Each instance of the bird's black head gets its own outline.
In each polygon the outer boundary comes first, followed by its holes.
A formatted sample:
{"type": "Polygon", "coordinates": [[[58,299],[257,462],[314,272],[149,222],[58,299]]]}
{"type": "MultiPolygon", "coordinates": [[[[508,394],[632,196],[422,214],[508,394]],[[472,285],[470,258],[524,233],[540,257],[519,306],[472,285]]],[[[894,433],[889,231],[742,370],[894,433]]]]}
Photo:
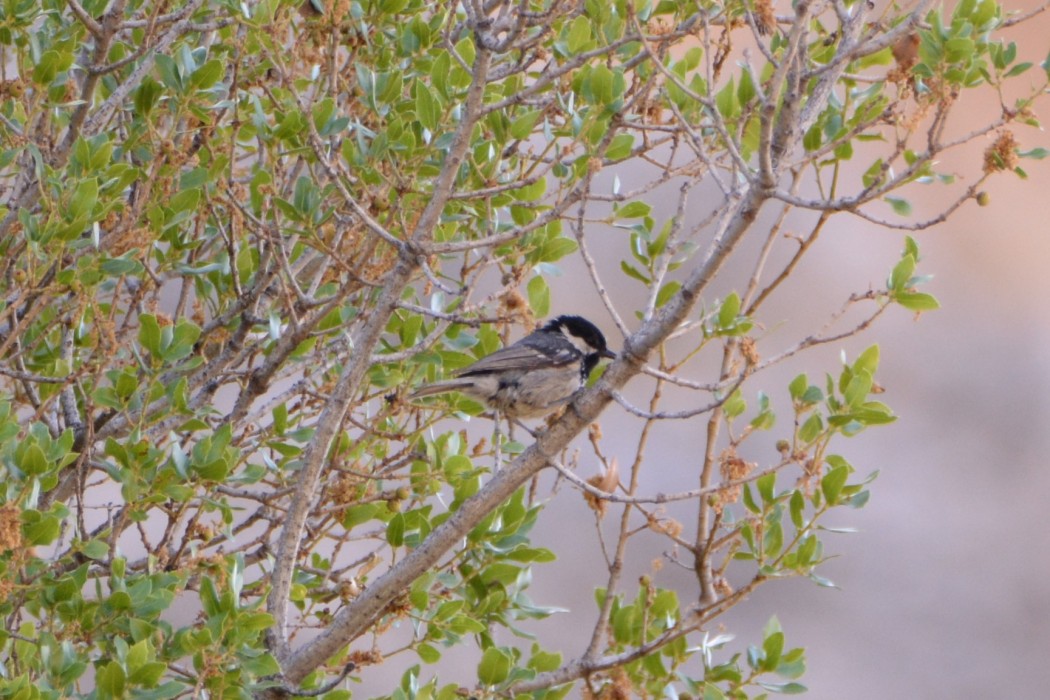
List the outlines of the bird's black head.
{"type": "Polygon", "coordinates": [[[585,379],[597,364],[601,358],[615,359],[616,355],[608,349],[606,339],[600,330],[591,322],[579,316],[571,315],[562,315],[553,319],[543,326],[541,330],[545,332],[561,332],[585,354],[583,373],[585,379]]]}

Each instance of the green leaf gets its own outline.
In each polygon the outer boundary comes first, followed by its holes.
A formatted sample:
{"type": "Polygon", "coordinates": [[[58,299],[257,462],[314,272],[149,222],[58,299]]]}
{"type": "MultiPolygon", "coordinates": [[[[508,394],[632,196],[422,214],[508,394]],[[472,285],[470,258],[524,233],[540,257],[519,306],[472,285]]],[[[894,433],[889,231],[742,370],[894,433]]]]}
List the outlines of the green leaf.
{"type": "Polygon", "coordinates": [[[268,613],[262,612],[245,613],[243,612],[237,616],[237,626],[239,629],[257,632],[267,629],[272,626],[274,621],[273,616],[268,613]]]}
{"type": "Polygon", "coordinates": [[[647,285],[652,281],[649,278],[636,268],[625,261],[621,260],[620,266],[622,271],[628,276],[633,278],[647,285]]]}
{"type": "Polygon", "coordinates": [[[201,328],[191,321],[183,319],[178,322],[172,330],[172,338],[170,343],[163,353],[163,358],[167,361],[172,362],[183,359],[191,354],[196,343],[201,333],[201,328]]]}
{"type": "Polygon", "coordinates": [[[592,20],[581,14],[575,18],[570,26],[567,38],[566,45],[571,54],[577,54],[588,49],[593,42],[592,35],[592,20]]]}
{"type": "Polygon", "coordinates": [[[439,99],[429,86],[421,81],[415,81],[415,106],[417,118],[421,125],[432,132],[436,131],[440,121],[441,113],[441,105],[439,99]]]}
{"type": "Polygon", "coordinates": [[[805,502],[804,498],[799,490],[794,490],[789,500],[789,507],[792,523],[797,529],[801,529],[804,525],[804,510],[805,502]]]}
{"type": "Polygon", "coordinates": [[[734,80],[732,78],[716,96],[715,103],[718,111],[724,119],[730,120],[738,116],[740,109],[740,104],[737,97],[737,93],[734,80]]]}
{"type": "Polygon", "coordinates": [[[476,57],[476,49],[473,42],[473,34],[468,32],[466,36],[458,41],[455,47],[455,51],[467,65],[473,64],[476,57]]]}
{"type": "Polygon", "coordinates": [[[634,143],[634,135],[626,133],[616,134],[610,143],[605,153],[605,158],[611,161],[617,161],[625,159],[631,154],[634,143]]]}
{"type": "Polygon", "coordinates": [[[814,413],[805,421],[799,431],[799,439],[805,444],[810,443],[817,439],[824,429],[823,421],[819,413],[814,413]]]}
{"type": "Polygon", "coordinates": [[[911,236],[905,236],[905,247],[902,255],[910,255],[917,261],[921,259],[919,252],[918,242],[911,236]]]}
{"type": "Polygon", "coordinates": [[[949,61],[954,62],[964,61],[972,56],[975,49],[975,45],[973,39],[961,38],[953,38],[945,42],[945,47],[949,61]]]}
{"type": "Polygon", "coordinates": [[[870,392],[872,387],[873,381],[872,375],[866,371],[854,372],[848,383],[844,392],[844,398],[847,405],[851,407],[857,407],[862,403],[870,392]]]}
{"type": "Polygon", "coordinates": [[[905,308],[914,311],[926,311],[940,309],[939,301],[932,295],[926,293],[910,292],[898,292],[892,297],[896,302],[905,308]]]}
{"type": "MultiPolygon", "coordinates": [[[[750,511],[757,514],[762,511],[754,500],[750,485],[745,484],[743,489],[742,500],[746,508],[750,511]]],[[[753,535],[750,526],[746,526],[742,529],[741,533],[748,542],[752,549],[754,548],[753,535]]]]}
{"type": "Polygon", "coordinates": [[[439,650],[428,644],[419,644],[416,648],[416,652],[422,662],[429,664],[437,663],[441,658],[441,654],[439,650]]]}
{"type": "Polygon", "coordinates": [[[783,528],[778,515],[775,519],[771,520],[764,531],[763,544],[763,549],[765,557],[775,557],[779,555],[783,546],[783,528]]]}
{"type": "Polygon", "coordinates": [[[342,523],[345,528],[350,529],[376,518],[385,507],[375,503],[366,503],[360,505],[348,507],[344,512],[342,523]]]}
{"type": "Polygon", "coordinates": [[[537,275],[530,280],[527,286],[528,297],[530,306],[535,314],[540,317],[546,317],[550,312],[551,297],[549,287],[546,281],[543,277],[537,275]]]}
{"type": "Polygon", "coordinates": [[[762,665],[763,670],[770,671],[774,671],[779,664],[784,645],[784,636],[782,632],[778,631],[765,637],[763,641],[763,647],[764,657],[762,665]]]}
{"type": "Polygon", "coordinates": [[[130,276],[138,276],[143,272],[144,268],[142,264],[137,260],[130,258],[120,257],[118,258],[109,258],[105,259],[100,262],[100,270],[108,275],[113,277],[129,275],[130,276]]]}
{"type": "Polygon", "coordinates": [[[150,643],[146,640],[142,640],[129,647],[126,657],[126,663],[129,669],[133,670],[141,666],[149,660],[150,652],[150,643]]]}
{"type": "Polygon", "coordinates": [[[1018,157],[1037,159],[1041,160],[1050,155],[1050,150],[1042,147],[1039,147],[1024,151],[1018,151],[1018,157]]]}
{"type": "Polygon", "coordinates": [[[562,654],[557,652],[547,652],[534,645],[533,650],[533,654],[528,663],[528,668],[540,672],[546,672],[553,671],[560,667],[562,662],[562,654]]]}
{"type": "Polygon", "coordinates": [[[509,132],[512,137],[519,140],[527,138],[531,133],[538,119],[542,114],[542,110],[531,110],[517,117],[510,125],[509,132]]]}
{"type": "Polygon", "coordinates": [[[772,504],[775,500],[774,492],[776,473],[769,473],[756,480],[756,487],[764,504],[772,504]]]}
{"type": "Polygon", "coordinates": [[[512,660],[509,654],[497,647],[491,647],[485,650],[477,668],[477,675],[482,684],[488,686],[496,685],[506,680],[509,675],[512,664],[512,660]]]}
{"type": "Polygon", "coordinates": [[[54,81],[59,72],[65,71],[72,65],[73,57],[71,53],[60,53],[55,50],[48,50],[42,54],[33,69],[32,78],[35,83],[44,86],[48,86],[54,81]]]}
{"type": "Polygon", "coordinates": [[[614,73],[609,67],[600,64],[594,67],[590,72],[585,81],[585,95],[589,97],[591,102],[601,105],[607,105],[612,103],[614,99],[614,73]]]}
{"type": "Polygon", "coordinates": [[[718,318],[719,326],[723,328],[731,327],[734,323],[740,310],[741,302],[739,297],[736,292],[732,292],[724,300],[719,312],[718,318]]]}
{"type": "MultiPolygon", "coordinates": [[[[809,535],[803,538],[796,551],[797,563],[797,567],[801,570],[805,571],[811,568],[817,556],[819,545],[819,540],[813,535],[809,535]]],[[[796,492],[800,498],[802,498],[800,492],[796,492]]]]}
{"type": "Polygon", "coordinates": [[[517,200],[523,202],[536,202],[542,199],[546,191],[546,181],[541,178],[532,183],[519,188],[512,191],[512,196],[517,200]]]}
{"type": "Polygon", "coordinates": [[[504,586],[511,586],[522,572],[522,568],[514,564],[503,562],[495,562],[480,572],[480,578],[486,584],[498,583],[504,586]]]}
{"type": "Polygon", "coordinates": [[[540,262],[555,262],[568,255],[574,252],[578,249],[578,243],[574,240],[564,237],[559,237],[548,241],[544,246],[540,256],[540,262]]]}
{"type": "Polygon", "coordinates": [[[81,551],[87,558],[94,560],[103,560],[108,556],[110,549],[107,543],[99,539],[94,539],[84,544],[81,551]]]}
{"type": "Polygon", "coordinates": [[[865,188],[871,187],[882,180],[884,176],[883,165],[883,160],[880,158],[875,161],[865,172],[862,176],[862,183],[865,188]]]}
{"type": "Polygon", "coordinates": [[[404,536],[406,528],[406,523],[404,513],[397,513],[389,522],[387,528],[386,537],[389,544],[396,547],[404,545],[404,536]]]}
{"type": "Polygon", "coordinates": [[[210,576],[203,576],[200,581],[200,586],[198,594],[204,611],[208,616],[214,616],[219,614],[223,610],[221,602],[214,582],[210,576]]]}
{"type": "Polygon", "coordinates": [[[1033,66],[1033,63],[1029,62],[1022,62],[1012,67],[1004,76],[1004,78],[1012,78],[1025,72],[1033,66]]]}
{"type": "Polygon", "coordinates": [[[916,263],[915,259],[910,255],[905,255],[897,264],[892,271],[889,286],[890,290],[897,291],[902,291],[907,288],[914,273],[916,263]]]}
{"type": "Polygon", "coordinates": [[[807,577],[815,583],[820,586],[830,588],[838,588],[838,586],[832,581],[824,577],[818,575],[814,573],[810,573],[807,577]]]}
{"type": "Polygon", "coordinates": [[[702,700],[726,700],[727,696],[715,685],[712,683],[704,683],[703,690],[702,700]]]}
{"type": "Polygon", "coordinates": [[[757,94],[751,75],[749,71],[743,71],[740,75],[740,81],[737,90],[737,99],[741,105],[747,105],[757,94]]]}
{"type": "Polygon", "coordinates": [[[821,480],[821,489],[827,503],[832,505],[836,504],[849,475],[849,467],[845,465],[841,465],[830,470],[821,480]]]}
{"type": "Polygon", "coordinates": [[[873,344],[861,352],[850,368],[854,373],[866,372],[873,376],[877,372],[880,356],[880,349],[878,344],[873,344]]]}
{"type": "Polygon", "coordinates": [[[117,661],[111,661],[100,668],[99,668],[96,674],[96,683],[99,689],[105,693],[110,697],[119,698],[125,694],[126,679],[125,671],[117,661]]]}
{"type": "Polygon", "coordinates": [[[911,214],[912,210],[911,204],[906,200],[901,198],[885,197],[886,201],[890,204],[896,214],[903,216],[907,216],[911,214]]]}
{"type": "MultiPolygon", "coordinates": [[[[167,664],[159,661],[152,661],[143,664],[132,671],[128,679],[132,684],[148,689],[155,688],[163,677],[168,668],[167,664]]],[[[177,693],[182,691],[182,686],[177,684],[174,690],[177,693]]],[[[175,697],[174,693],[170,695],[165,694],[158,697],[175,697]]]]}
{"type": "Polygon", "coordinates": [[[192,188],[179,191],[166,202],[171,211],[175,214],[194,211],[197,210],[201,194],[200,188],[192,188]]]}
{"type": "Polygon", "coordinates": [[[159,54],[154,57],[154,62],[159,72],[162,83],[167,87],[177,92],[182,92],[183,87],[180,72],[174,60],[169,56],[165,54],[159,54]]]}
{"type": "Polygon", "coordinates": [[[529,562],[539,562],[541,563],[555,561],[557,557],[553,552],[545,548],[519,547],[508,553],[507,557],[513,561],[526,563],[529,562]]]}
{"type": "Polygon", "coordinates": [[[758,395],[760,409],[758,414],[751,420],[749,424],[753,429],[760,430],[768,430],[774,427],[776,418],[775,413],[771,410],[769,397],[765,393],[760,391],[758,395]]]}
{"type": "Polygon", "coordinates": [[[976,3],[976,7],[970,17],[971,22],[979,29],[984,29],[988,22],[999,17],[1001,10],[999,3],[994,0],[981,0],[976,3]]]}
{"type": "Polygon", "coordinates": [[[616,209],[614,215],[616,219],[641,218],[651,215],[652,208],[648,203],[640,201],[632,201],[621,207],[616,209]]]}
{"type": "Polygon", "coordinates": [[[665,305],[678,291],[682,287],[681,283],[675,280],[672,280],[663,285],[659,291],[656,298],[656,307],[659,308],[665,305]]]}
{"type": "Polygon", "coordinates": [[[798,401],[801,399],[808,385],[808,377],[804,374],[798,374],[789,384],[789,393],[793,400],[798,401]]]}
{"type": "Polygon", "coordinates": [[[92,212],[97,202],[99,192],[98,183],[95,178],[90,178],[80,182],[77,186],[69,202],[66,214],[67,220],[72,221],[89,216],[92,212]]]}
{"type": "Polygon", "coordinates": [[[190,84],[199,89],[205,90],[216,84],[222,78],[225,68],[225,63],[217,59],[212,59],[205,63],[190,75],[190,84]]]}
{"type": "Polygon", "coordinates": [[[865,506],[870,498],[870,491],[865,490],[850,496],[847,502],[850,507],[857,509],[859,509],[865,506]]]}
{"type": "Polygon", "coordinates": [[[822,143],[822,138],[823,134],[819,122],[813,125],[806,133],[803,138],[803,145],[806,151],[813,151],[819,149],[822,143]]]}
{"type": "Polygon", "coordinates": [[[663,227],[658,235],[646,244],[646,251],[650,259],[660,255],[665,251],[672,227],[672,223],[669,219],[663,227]]]}
{"type": "Polygon", "coordinates": [[[28,475],[38,475],[47,472],[49,467],[49,462],[46,455],[40,446],[34,442],[28,444],[21,450],[19,462],[19,468],[28,475]]]}
{"type": "MultiPolygon", "coordinates": [[[[274,657],[268,653],[262,653],[241,661],[241,667],[249,674],[257,678],[269,677],[273,677],[280,673],[281,668],[274,657]]],[[[324,695],[326,699],[336,700],[338,691],[324,695]]]]}
{"type": "Polygon", "coordinates": [[[889,65],[894,61],[890,46],[879,51],[862,57],[858,62],[858,67],[863,69],[876,65],[889,65]]]}
{"type": "Polygon", "coordinates": [[[778,694],[802,694],[808,691],[807,687],[797,682],[793,681],[782,683],[774,683],[762,681],[756,681],[756,683],[765,689],[778,694]]]}
{"type": "Polygon", "coordinates": [[[731,419],[743,413],[746,408],[746,402],[743,397],[741,392],[738,388],[723,404],[723,411],[726,416],[731,419]]]}
{"type": "Polygon", "coordinates": [[[33,546],[50,544],[59,536],[61,520],[51,513],[43,513],[33,510],[23,511],[23,534],[27,544],[33,546]]]}

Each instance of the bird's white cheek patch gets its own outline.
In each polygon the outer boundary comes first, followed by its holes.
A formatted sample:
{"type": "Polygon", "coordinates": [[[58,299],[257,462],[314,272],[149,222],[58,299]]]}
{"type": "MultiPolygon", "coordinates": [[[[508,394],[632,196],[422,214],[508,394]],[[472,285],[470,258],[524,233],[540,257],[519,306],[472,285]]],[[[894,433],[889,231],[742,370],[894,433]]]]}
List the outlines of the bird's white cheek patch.
{"type": "Polygon", "coordinates": [[[574,335],[565,328],[563,327],[559,330],[565,338],[579,351],[585,355],[594,352],[594,349],[583,339],[578,336],[574,335]]]}

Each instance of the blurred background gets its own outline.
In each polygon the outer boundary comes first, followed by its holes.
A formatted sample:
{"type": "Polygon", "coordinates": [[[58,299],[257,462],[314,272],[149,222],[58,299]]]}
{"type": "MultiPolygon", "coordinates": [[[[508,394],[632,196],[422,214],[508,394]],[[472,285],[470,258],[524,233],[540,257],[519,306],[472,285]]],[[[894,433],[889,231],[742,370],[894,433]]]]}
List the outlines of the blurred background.
{"type": "MultiPolygon", "coordinates": [[[[922,290],[938,296],[943,308],[917,318],[900,308],[891,309],[865,335],[806,353],[750,381],[745,395],[752,403],[758,388],[782,394],[794,374],[806,370],[812,381],[838,369],[842,351],[851,362],[863,348],[878,341],[882,359],[877,378],[899,421],[832,444],[863,475],[878,471],[869,505],[825,524],[858,528],[858,533],[825,536],[825,554],[840,555],[820,570],[839,590],[800,580],[770,583],[724,618],[725,631],[736,635],[733,652],[760,641],[762,627],[774,613],[783,625],[789,647],[806,646],[809,670],[802,679],[812,698],[1045,698],[1050,679],[1050,530],[1045,513],[1050,487],[1050,354],[1046,350],[1050,337],[1050,161],[1023,160],[1029,180],[1004,172],[988,182],[989,207],[969,202],[945,224],[915,234],[924,255],[917,271],[936,275],[922,290]]],[[[763,308],[759,350],[767,357],[816,330],[851,292],[881,286],[900,254],[906,232],[877,228],[857,218],[835,217],[780,297],[763,308]]],[[[559,554],[559,561],[538,567],[531,593],[537,603],[563,605],[584,614],[546,638],[571,657],[584,647],[595,608],[592,591],[595,568],[604,569],[590,512],[575,491],[562,487],[536,531],[536,540],[559,554]]],[[[646,493],[695,487],[696,457],[703,450],[701,417],[692,426],[674,425],[656,434],[643,469],[646,493]]],[[[554,287],[555,312],[581,311],[612,332],[615,328],[596,298],[579,307],[579,271],[569,269],[554,287]]],[[[1037,85],[1050,43],[1048,14],[1013,35],[1037,85]]],[[[607,454],[633,455],[639,426],[614,405],[602,417],[607,454]]],[[[946,158],[941,169],[963,176],[953,192],[971,182],[994,135],[946,158]]],[[[949,198],[947,187],[914,185],[902,194],[913,204],[912,222],[933,216],[949,198]]],[[[953,128],[960,135],[996,116],[994,101],[958,105],[953,128]]],[[[679,588],[684,605],[697,593],[694,575],[667,565],[656,577],[657,585],[679,588]]],[[[628,251],[619,239],[606,245],[591,241],[603,269],[613,271],[628,251]]],[[[636,553],[634,572],[623,579],[631,596],[638,577],[667,547],[654,537],[652,552],[636,553]]],[[[640,286],[629,281],[611,291],[626,318],[638,304],[640,286]]],[[[1012,128],[1023,149],[1050,146],[1046,132],[1018,124],[1012,128]]],[[[713,292],[717,297],[744,284],[746,268],[723,270],[713,292]]],[[[776,459],[771,440],[784,435],[776,427],[766,448],[743,455],[762,464],[776,459]]],[[[1037,2],[1006,2],[1012,10],[1034,9],[1037,2]]],[[[673,200],[653,211],[657,218],[673,213],[673,200]]],[[[779,419],[787,432],[790,411],[780,403],[779,419]]],[[[611,530],[619,512],[614,507],[603,525],[611,530]]],[[[861,172],[870,161],[858,156],[854,161],[861,172]]],[[[1037,115],[1050,124],[1050,109],[1037,115]]],[[[804,216],[794,223],[805,232],[804,216]]]]}

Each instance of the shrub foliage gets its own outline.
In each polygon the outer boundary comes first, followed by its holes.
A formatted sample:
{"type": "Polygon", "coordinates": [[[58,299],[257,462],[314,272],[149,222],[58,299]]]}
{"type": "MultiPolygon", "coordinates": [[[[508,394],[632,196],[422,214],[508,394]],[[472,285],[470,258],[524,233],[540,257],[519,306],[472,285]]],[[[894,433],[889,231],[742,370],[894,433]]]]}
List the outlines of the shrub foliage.
{"type": "Polygon", "coordinates": [[[860,282],[830,326],[794,341],[764,331],[780,321],[762,314],[827,228],[857,217],[893,230],[921,230],[985,199],[984,180],[1047,154],[1021,145],[1048,76],[1001,33],[1028,18],[989,0],[962,0],[948,12],[922,0],[907,8],[846,0],[545,0],[425,3],[420,0],[1,0],[0,5],[0,614],[0,697],[146,698],[318,695],[337,699],[391,665],[402,682],[374,692],[393,698],[515,697],[734,697],[803,690],[804,651],[789,645],[775,618],[749,648],[713,632],[720,616],[761,584],[798,575],[826,585],[823,515],[866,503],[869,487],[837,446],[843,437],[895,419],[877,395],[878,345],[835,368],[816,367],[785,385],[758,386],[765,368],[865,330],[888,309],[933,310],[910,236],[882,286],[860,282]],[[552,299],[551,276],[566,268],[604,309],[598,321],[620,355],[565,412],[531,434],[462,430],[484,407],[456,394],[418,403],[408,388],[461,368],[576,300],[552,299]],[[594,528],[607,567],[593,572],[594,609],[574,613],[591,632],[585,648],[564,648],[518,631],[557,611],[530,600],[526,589],[555,555],[529,536],[551,492],[540,474],[557,474],[564,497],[581,491],[579,522],[594,528]],[[697,445],[691,491],[656,494],[643,478],[650,429],[670,421],[697,445]],[[622,574],[644,535],[665,542],[666,559],[695,573],[692,589],[669,590],[657,566],[639,581],[622,574]],[[638,435],[636,453],[610,455],[595,419],[608,407],[638,435]],[[940,160],[978,138],[990,144],[966,172],[942,170],[940,160]],[[947,204],[912,219],[910,200],[935,189],[947,204]],[[958,114],[971,95],[994,107],[978,126],[958,114]],[[476,669],[442,665],[450,646],[473,650],[476,669]],[[748,450],[758,434],[772,435],[777,452],[748,450]],[[661,508],[672,501],[692,514],[680,523],[661,508]],[[718,275],[734,257],[743,276],[718,275]],[[806,224],[785,236],[789,213],[806,224]]]}

